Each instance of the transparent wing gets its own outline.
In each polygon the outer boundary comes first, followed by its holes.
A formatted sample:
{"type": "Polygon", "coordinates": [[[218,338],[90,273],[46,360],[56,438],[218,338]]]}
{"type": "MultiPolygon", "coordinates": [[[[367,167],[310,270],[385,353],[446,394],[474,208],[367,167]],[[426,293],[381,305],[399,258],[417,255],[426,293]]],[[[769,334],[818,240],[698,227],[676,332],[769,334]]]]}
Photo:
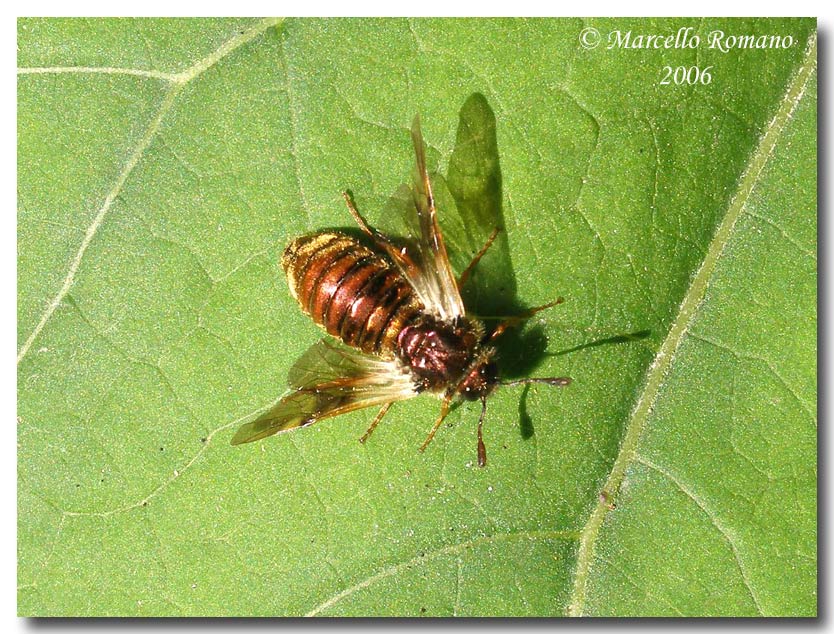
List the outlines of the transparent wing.
{"type": "MultiPolygon", "coordinates": [[[[451,320],[464,314],[465,310],[450,263],[437,218],[437,203],[427,168],[425,146],[420,128],[419,117],[415,117],[412,127],[412,137],[416,159],[412,186],[401,186],[387,204],[378,224],[381,231],[374,231],[374,238],[400,270],[412,286],[427,310],[446,320],[451,320]]],[[[455,205],[451,196],[444,196],[444,203],[455,205]]]]}
{"type": "Polygon", "coordinates": [[[419,115],[413,121],[411,133],[416,157],[416,162],[413,186],[414,203],[420,228],[420,253],[423,264],[423,271],[427,283],[436,294],[435,301],[442,306],[443,311],[450,317],[462,316],[465,312],[463,304],[452,269],[438,222],[436,202],[426,163],[425,146],[420,126],[419,115]]]}
{"type": "Polygon", "coordinates": [[[396,361],[384,361],[330,340],[321,340],[306,351],[296,362],[289,372],[288,381],[292,391],[281,399],[275,406],[255,420],[241,426],[231,441],[233,445],[255,441],[277,433],[303,427],[324,419],[359,409],[407,399],[416,395],[410,375],[401,368],[396,361]]]}
{"type": "Polygon", "coordinates": [[[288,386],[293,389],[322,389],[348,382],[355,387],[361,385],[384,385],[403,382],[411,384],[410,376],[394,361],[384,360],[372,355],[366,354],[333,339],[325,338],[310,347],[294,364],[288,374],[288,386]]]}

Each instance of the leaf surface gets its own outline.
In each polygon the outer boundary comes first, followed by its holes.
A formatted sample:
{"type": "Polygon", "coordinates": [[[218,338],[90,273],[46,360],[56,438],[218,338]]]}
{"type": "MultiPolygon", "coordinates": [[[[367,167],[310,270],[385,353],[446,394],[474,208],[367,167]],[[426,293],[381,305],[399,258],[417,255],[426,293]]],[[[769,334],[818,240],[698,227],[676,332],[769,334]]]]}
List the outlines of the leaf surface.
{"type": "Polygon", "coordinates": [[[814,20],[22,20],[18,24],[18,542],[20,615],[556,615],[565,614],[810,615],[816,613],[816,49],[814,20]],[[504,388],[490,400],[485,429],[490,465],[480,470],[475,459],[477,404],[459,406],[424,455],[417,451],[439,408],[429,396],[395,404],[367,444],[357,443],[373,414],[357,412],[253,445],[230,447],[235,428],[278,398],[294,360],[321,335],[289,297],[279,260],[286,243],[303,232],[351,225],[340,192],[350,188],[360,209],[381,210],[412,167],[408,125],[419,111],[429,151],[464,213],[502,212],[501,270],[479,274],[508,294],[498,302],[477,296],[479,307],[524,307],[566,299],[508,338],[502,350],[505,376],[572,376],[569,388],[504,388]],[[585,50],[578,35],[588,28],[668,33],[689,25],[704,38],[713,31],[791,35],[795,44],[780,50],[585,50]],[[457,115],[472,93],[482,93],[494,114],[500,186],[467,183],[472,174],[496,174],[494,164],[468,159],[457,115]],[[663,66],[713,66],[709,85],[659,86],[663,66]]]}

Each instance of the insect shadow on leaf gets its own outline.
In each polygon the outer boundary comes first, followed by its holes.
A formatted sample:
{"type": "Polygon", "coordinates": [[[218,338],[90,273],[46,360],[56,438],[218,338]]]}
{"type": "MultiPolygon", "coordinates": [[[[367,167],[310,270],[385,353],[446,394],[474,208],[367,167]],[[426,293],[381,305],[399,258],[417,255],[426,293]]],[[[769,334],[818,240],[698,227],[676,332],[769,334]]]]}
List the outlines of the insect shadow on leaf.
{"type": "MultiPolygon", "coordinates": [[[[502,177],[497,140],[495,115],[484,96],[475,92],[465,102],[461,109],[455,147],[450,158],[446,182],[458,214],[447,214],[448,220],[443,226],[454,265],[461,270],[497,226],[499,232],[493,244],[476,266],[462,291],[463,299],[470,310],[489,324],[507,316],[522,315],[531,308],[519,299],[515,273],[506,230],[503,207],[502,177]]],[[[513,379],[528,376],[540,365],[546,354],[547,338],[541,324],[507,329],[495,342],[503,379],[513,379]]],[[[526,409],[526,398],[530,388],[529,384],[524,387],[519,403],[519,423],[522,436],[525,440],[534,434],[532,419],[526,409]]]]}
{"type": "Polygon", "coordinates": [[[580,351],[585,349],[607,345],[637,341],[647,338],[652,334],[650,328],[630,333],[602,338],[594,340],[555,352],[545,353],[548,357],[557,357],[580,351]]]}
{"type": "MultiPolygon", "coordinates": [[[[545,350],[547,343],[543,330],[538,325],[519,333],[508,333],[507,338],[511,345],[516,345],[518,350],[524,349],[525,346],[530,346],[534,352],[530,355],[530,359],[537,355],[539,359],[543,357],[558,357],[596,347],[612,345],[637,341],[647,338],[651,335],[651,330],[647,329],[626,334],[600,338],[568,348],[549,353],[545,350]]],[[[520,434],[524,440],[531,438],[535,433],[533,422],[527,408],[527,402],[530,386],[526,385],[520,396],[518,406],[520,434]]],[[[529,370],[526,366],[526,357],[522,354],[521,358],[524,365],[511,368],[521,375],[527,374],[529,370]]]]}

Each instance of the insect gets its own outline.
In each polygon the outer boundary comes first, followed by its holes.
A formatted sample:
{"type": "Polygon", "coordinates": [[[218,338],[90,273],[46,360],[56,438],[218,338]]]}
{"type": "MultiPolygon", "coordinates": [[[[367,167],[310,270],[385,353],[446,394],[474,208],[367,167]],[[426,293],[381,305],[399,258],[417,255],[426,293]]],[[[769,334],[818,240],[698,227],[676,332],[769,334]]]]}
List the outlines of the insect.
{"type": "Polygon", "coordinates": [[[417,162],[405,219],[413,234],[402,240],[391,238],[369,225],[356,209],[349,195],[344,194],[349,212],[374,247],[370,248],[353,237],[337,232],[316,233],[296,238],[286,249],[281,259],[291,293],[306,313],[331,336],[313,345],[293,364],[287,380],[292,391],[259,418],[240,427],[231,442],[236,446],[369,406],[381,408],[360,440],[364,443],[394,403],[428,392],[441,398],[440,412],[420,450],[425,450],[448,413],[453,399],[480,400],[482,405],[477,428],[477,452],[479,466],[487,464],[483,428],[488,396],[500,385],[531,383],[565,386],[572,382],[569,377],[530,378],[500,382],[493,343],[505,330],[560,302],[562,298],[501,321],[488,333],[483,321],[467,314],[459,292],[498,234],[497,227],[458,279],[454,276],[438,221],[435,199],[426,164],[425,146],[418,116],[414,119],[411,134],[417,162]]]}

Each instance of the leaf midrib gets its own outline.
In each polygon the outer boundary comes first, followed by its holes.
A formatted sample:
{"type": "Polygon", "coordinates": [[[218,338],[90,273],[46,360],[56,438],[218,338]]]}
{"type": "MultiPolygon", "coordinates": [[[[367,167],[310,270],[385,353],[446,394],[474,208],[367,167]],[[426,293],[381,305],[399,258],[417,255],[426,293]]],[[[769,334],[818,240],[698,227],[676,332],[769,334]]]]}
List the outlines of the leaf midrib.
{"type": "Polygon", "coordinates": [[[30,348],[65,297],[73,285],[87,249],[107,216],[113,203],[135,168],[139,163],[161,127],[164,119],[173,106],[177,97],[184,87],[233,51],[257,37],[269,28],[280,24],[283,20],[275,18],[267,18],[229,39],[209,55],[199,60],[183,72],[174,74],[133,69],[102,67],[53,67],[21,68],[17,71],[19,75],[40,74],[93,73],[134,75],[169,82],[158,110],[117,176],[116,180],[87,229],[80,245],[69,265],[68,270],[57,293],[47,306],[37,324],[18,351],[17,366],[25,358],[30,348]]]}
{"type": "Polygon", "coordinates": [[[729,203],[726,214],[716,231],[699,270],[692,280],[680,306],[678,313],[648,372],[645,382],[627,423],[621,446],[603,490],[605,494],[598,502],[580,533],[579,546],[573,588],[567,610],[567,616],[583,616],[588,580],[593,560],[596,541],[607,513],[618,493],[626,471],[635,458],[640,437],[662,386],[674,360],[676,351],[683,340],[696,313],[705,296],[710,279],[752,192],[786,125],[799,102],[816,67],[816,33],[811,33],[803,59],[790,82],[775,115],[767,126],[738,183],[737,191],[729,203]]]}

